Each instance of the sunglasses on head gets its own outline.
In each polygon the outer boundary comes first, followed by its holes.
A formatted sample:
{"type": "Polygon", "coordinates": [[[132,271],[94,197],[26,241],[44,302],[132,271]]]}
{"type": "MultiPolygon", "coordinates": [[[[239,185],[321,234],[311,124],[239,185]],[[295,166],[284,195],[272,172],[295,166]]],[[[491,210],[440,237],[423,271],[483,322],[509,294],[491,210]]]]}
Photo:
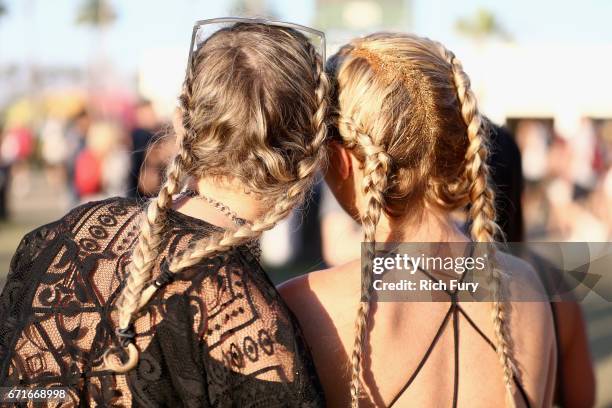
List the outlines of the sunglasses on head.
{"type": "Polygon", "coordinates": [[[293,29],[304,35],[318,51],[324,63],[326,56],[326,43],[325,34],[321,31],[302,25],[292,23],[275,21],[265,19],[255,18],[222,17],[224,18],[216,18],[197,21],[194,25],[191,38],[187,67],[190,66],[193,55],[206,40],[216,32],[223,28],[227,28],[239,23],[246,24],[260,24],[270,26],[293,29]]]}

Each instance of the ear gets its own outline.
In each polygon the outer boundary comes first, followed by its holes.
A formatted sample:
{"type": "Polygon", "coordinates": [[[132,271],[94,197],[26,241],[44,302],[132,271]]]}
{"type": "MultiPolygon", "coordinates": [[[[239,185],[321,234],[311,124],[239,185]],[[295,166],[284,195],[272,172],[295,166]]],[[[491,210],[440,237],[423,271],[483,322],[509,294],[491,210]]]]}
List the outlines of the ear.
{"type": "Polygon", "coordinates": [[[177,107],[174,112],[173,118],[172,122],[174,131],[176,136],[176,144],[177,150],[181,146],[185,132],[183,125],[183,113],[181,108],[177,107]]]}
{"type": "Polygon", "coordinates": [[[330,142],[331,160],[331,165],[334,166],[335,170],[342,180],[346,180],[350,177],[353,170],[352,167],[351,153],[341,144],[335,141],[330,142]]]}

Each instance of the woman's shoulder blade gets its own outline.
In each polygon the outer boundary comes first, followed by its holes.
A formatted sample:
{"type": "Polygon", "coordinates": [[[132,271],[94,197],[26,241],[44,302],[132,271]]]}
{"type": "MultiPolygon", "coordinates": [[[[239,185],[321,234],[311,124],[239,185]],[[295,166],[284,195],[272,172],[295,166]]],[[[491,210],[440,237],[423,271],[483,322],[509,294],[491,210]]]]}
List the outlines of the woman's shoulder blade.
{"type": "Polygon", "coordinates": [[[497,258],[502,271],[502,275],[507,285],[507,291],[506,296],[509,301],[530,301],[544,303],[548,303],[548,295],[541,278],[532,264],[521,258],[504,252],[498,252],[497,258]]]}
{"type": "Polygon", "coordinates": [[[359,259],[345,264],[309,273],[290,280],[278,286],[281,295],[303,325],[309,322],[316,322],[320,318],[324,320],[329,318],[339,325],[343,325],[346,319],[350,320],[354,317],[352,312],[356,309],[359,300],[360,282],[359,259]]]}

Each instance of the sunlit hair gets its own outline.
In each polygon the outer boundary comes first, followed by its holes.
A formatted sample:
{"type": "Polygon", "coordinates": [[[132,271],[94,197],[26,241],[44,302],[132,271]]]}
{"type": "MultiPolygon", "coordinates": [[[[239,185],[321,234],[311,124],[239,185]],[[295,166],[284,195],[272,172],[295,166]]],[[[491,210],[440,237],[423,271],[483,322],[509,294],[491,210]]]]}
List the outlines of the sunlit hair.
{"type": "MultiPolygon", "coordinates": [[[[495,221],[494,194],[489,182],[487,135],[468,78],[456,56],[439,43],[412,35],[383,33],[352,41],[329,59],[328,70],[336,82],[335,91],[337,110],[334,114],[334,135],[363,162],[364,177],[362,186],[367,205],[361,216],[365,242],[374,244],[377,225],[383,212],[391,217],[408,214],[417,214],[429,206],[451,211],[469,206],[472,240],[492,243],[499,228],[495,221]]],[[[493,316],[497,354],[503,367],[508,404],[512,405],[513,367],[506,313],[501,299],[502,277],[499,268],[492,268],[490,277],[494,288],[493,316]]],[[[362,353],[370,304],[372,276],[369,267],[362,268],[361,300],[356,321],[356,334],[351,359],[352,372],[351,383],[352,407],[358,407],[362,353]]]]}
{"type": "MultiPolygon", "coordinates": [[[[304,198],[325,162],[326,116],[328,82],[320,56],[305,36],[292,29],[252,23],[238,23],[230,27],[219,30],[203,43],[193,56],[180,97],[184,133],[178,153],[169,166],[166,179],[157,197],[151,200],[144,211],[139,239],[134,249],[125,286],[117,303],[120,330],[129,328],[138,312],[158,290],[152,279],[152,272],[160,251],[166,213],[172,203],[172,197],[182,189],[188,177],[210,177],[238,181],[249,192],[267,202],[269,211],[252,223],[190,243],[189,247],[168,262],[167,269],[172,274],[198,263],[203,259],[255,239],[290,213],[304,198]]],[[[121,364],[107,352],[104,365],[115,371],[124,373],[136,366],[138,359],[138,349],[133,342],[125,344],[128,359],[121,364]]]]}

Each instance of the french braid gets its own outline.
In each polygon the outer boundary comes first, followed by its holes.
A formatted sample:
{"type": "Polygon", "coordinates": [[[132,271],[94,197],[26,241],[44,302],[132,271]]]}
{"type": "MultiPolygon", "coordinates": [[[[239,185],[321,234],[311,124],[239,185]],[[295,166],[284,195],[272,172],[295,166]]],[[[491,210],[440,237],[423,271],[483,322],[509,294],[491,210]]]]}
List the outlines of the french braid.
{"type": "Polygon", "coordinates": [[[367,252],[366,258],[367,262],[362,266],[360,303],[355,323],[355,338],[351,355],[351,407],[358,407],[360,387],[361,357],[363,348],[367,335],[367,324],[370,307],[370,300],[372,292],[372,280],[371,265],[375,253],[376,229],[385,205],[385,194],[388,182],[388,175],[391,165],[391,158],[386,152],[384,147],[375,144],[371,136],[364,132],[349,118],[341,118],[339,125],[343,135],[349,135],[345,139],[347,145],[359,149],[364,157],[364,177],[362,183],[366,207],[361,219],[361,223],[363,227],[365,248],[367,252]]]}
{"type": "MultiPolygon", "coordinates": [[[[453,77],[461,107],[461,113],[466,125],[469,144],[465,157],[466,161],[465,176],[469,186],[469,191],[471,230],[471,237],[478,242],[494,242],[499,228],[496,223],[495,200],[494,192],[489,183],[489,169],[487,163],[488,150],[483,129],[483,120],[478,110],[476,99],[471,89],[469,77],[464,71],[461,63],[451,51],[438,44],[441,53],[452,67],[453,77]]],[[[493,307],[492,314],[496,343],[496,350],[503,369],[505,387],[510,397],[513,393],[513,369],[514,365],[511,351],[508,325],[503,297],[503,277],[499,268],[493,266],[490,268],[493,293],[493,307]]],[[[513,398],[508,398],[508,402],[514,405],[513,398]]]]}
{"type": "MultiPolygon", "coordinates": [[[[119,331],[128,331],[136,313],[149,302],[160,286],[151,280],[151,273],[157,259],[162,239],[164,215],[172,203],[172,196],[181,190],[186,176],[193,168],[195,164],[190,151],[191,145],[197,141],[198,133],[194,125],[196,116],[201,108],[194,100],[193,94],[195,86],[199,59],[195,57],[188,68],[181,98],[182,121],[185,132],[178,153],[169,167],[166,180],[157,197],[151,200],[147,207],[141,229],[141,234],[135,247],[127,281],[117,305],[119,312],[119,331]]],[[[315,98],[317,106],[311,119],[311,126],[314,131],[314,135],[305,147],[303,156],[297,166],[297,173],[292,183],[288,186],[284,195],[276,204],[272,210],[250,226],[243,226],[194,242],[185,250],[171,260],[168,267],[170,273],[176,273],[185,268],[195,265],[203,259],[259,237],[263,231],[269,230],[290,213],[302,201],[316,179],[317,172],[323,167],[326,161],[326,152],[322,145],[326,142],[327,128],[325,120],[328,103],[327,99],[329,83],[323,68],[323,62],[312,45],[307,43],[306,50],[312,62],[315,84],[315,98]]],[[[119,372],[125,372],[135,367],[138,361],[138,350],[133,342],[127,342],[124,346],[128,356],[127,361],[121,364],[109,357],[110,353],[105,354],[104,359],[106,368],[119,372]]]]}

